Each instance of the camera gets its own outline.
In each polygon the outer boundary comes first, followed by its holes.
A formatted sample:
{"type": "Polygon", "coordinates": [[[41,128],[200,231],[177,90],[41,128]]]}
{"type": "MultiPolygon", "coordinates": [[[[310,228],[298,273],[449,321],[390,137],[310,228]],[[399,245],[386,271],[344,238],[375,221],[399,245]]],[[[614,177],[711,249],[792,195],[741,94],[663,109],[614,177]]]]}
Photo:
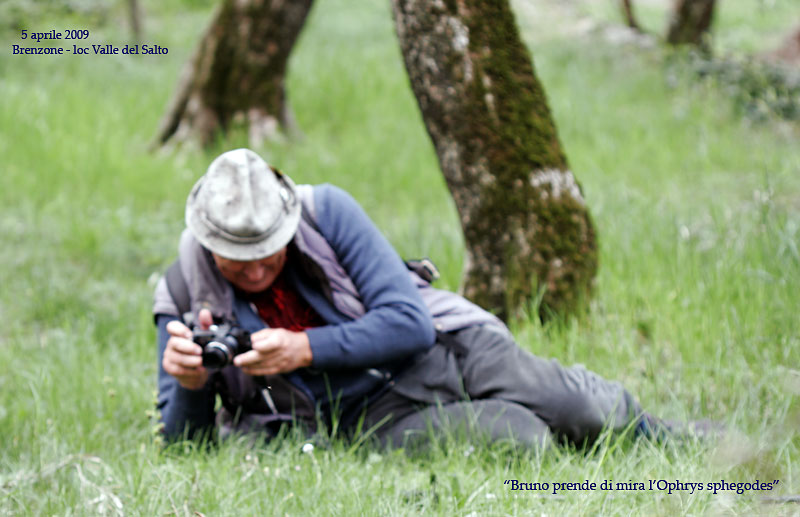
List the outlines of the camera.
{"type": "Polygon", "coordinates": [[[231,364],[234,358],[238,355],[251,350],[250,332],[229,323],[223,323],[216,325],[211,325],[208,330],[193,329],[193,341],[202,347],[202,363],[204,367],[212,369],[220,369],[231,364]]]}

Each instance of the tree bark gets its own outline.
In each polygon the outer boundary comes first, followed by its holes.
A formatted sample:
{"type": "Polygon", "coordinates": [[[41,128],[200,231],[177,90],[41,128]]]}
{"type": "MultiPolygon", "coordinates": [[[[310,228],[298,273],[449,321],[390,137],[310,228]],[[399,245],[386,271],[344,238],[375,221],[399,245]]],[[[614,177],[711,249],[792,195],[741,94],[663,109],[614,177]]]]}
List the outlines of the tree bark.
{"type": "Polygon", "coordinates": [[[638,32],[643,32],[640,25],[636,19],[633,9],[632,0],[622,0],[622,4],[623,12],[627,24],[629,28],[633,29],[638,32]]]}
{"type": "Polygon", "coordinates": [[[513,14],[506,0],[392,0],[395,23],[409,77],[444,175],[459,212],[467,249],[462,291],[467,298],[505,318],[517,316],[541,293],[540,315],[571,310],[591,287],[598,263],[594,229],[579,186],[567,164],[543,90],[534,73],[531,58],[518,33],[513,14]]]}
{"type": "Polygon", "coordinates": [[[673,11],[669,26],[667,37],[667,42],[674,45],[687,44],[694,45],[708,50],[715,3],[715,0],[676,0],[673,7],[673,11]]]}
{"type": "Polygon", "coordinates": [[[293,121],[286,97],[285,78],[288,58],[312,5],[312,0],[224,0],[182,75],[176,92],[161,123],[156,142],[162,146],[170,140],[182,141],[197,140],[203,145],[209,145],[217,133],[226,131],[232,122],[247,123],[251,145],[276,136],[279,129],[293,129],[293,121]]]}

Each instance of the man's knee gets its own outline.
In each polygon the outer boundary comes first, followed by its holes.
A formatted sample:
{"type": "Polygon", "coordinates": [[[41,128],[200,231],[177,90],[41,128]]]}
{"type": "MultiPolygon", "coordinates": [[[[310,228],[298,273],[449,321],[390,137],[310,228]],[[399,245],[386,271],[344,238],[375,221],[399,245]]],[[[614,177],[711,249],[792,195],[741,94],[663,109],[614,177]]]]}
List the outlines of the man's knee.
{"type": "Polygon", "coordinates": [[[565,388],[555,398],[551,413],[545,419],[556,434],[566,437],[572,442],[579,444],[585,441],[593,442],[605,428],[621,430],[636,416],[638,405],[632,396],[624,389],[620,383],[606,380],[581,366],[575,366],[564,370],[567,377],[564,383],[565,388]]]}

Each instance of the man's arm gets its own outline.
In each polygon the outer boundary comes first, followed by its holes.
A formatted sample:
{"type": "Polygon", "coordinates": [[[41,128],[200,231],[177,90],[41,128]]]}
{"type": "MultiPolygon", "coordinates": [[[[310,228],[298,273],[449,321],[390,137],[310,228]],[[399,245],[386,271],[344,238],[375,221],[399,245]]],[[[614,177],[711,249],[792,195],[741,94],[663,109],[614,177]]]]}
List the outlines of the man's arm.
{"type": "Polygon", "coordinates": [[[339,261],[355,284],[367,313],[356,320],[307,330],[313,357],[313,366],[324,369],[337,368],[355,368],[379,365],[427,350],[434,343],[435,333],[431,316],[410,278],[404,262],[354,199],[344,191],[331,185],[323,185],[315,188],[316,221],[320,231],[336,253],[339,261]]]}
{"type": "Polygon", "coordinates": [[[177,379],[165,371],[163,364],[164,355],[170,335],[166,328],[169,322],[179,320],[174,315],[158,314],[156,320],[158,331],[158,402],[157,406],[161,413],[161,420],[164,425],[164,433],[168,440],[181,439],[186,432],[186,438],[193,438],[199,433],[211,431],[214,424],[214,406],[215,396],[208,384],[197,390],[192,390],[182,387],[177,379]]]}

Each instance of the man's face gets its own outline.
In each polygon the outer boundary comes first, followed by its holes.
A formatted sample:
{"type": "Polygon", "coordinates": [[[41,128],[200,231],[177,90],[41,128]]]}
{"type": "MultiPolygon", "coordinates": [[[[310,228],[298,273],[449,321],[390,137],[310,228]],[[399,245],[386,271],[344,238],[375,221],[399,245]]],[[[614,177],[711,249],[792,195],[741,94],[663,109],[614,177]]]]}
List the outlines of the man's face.
{"type": "Polygon", "coordinates": [[[285,247],[276,253],[262,259],[250,261],[237,261],[225,258],[212,253],[215,262],[223,277],[242,291],[254,293],[263,291],[270,287],[282,270],[286,261],[287,251],[285,247]]]}

